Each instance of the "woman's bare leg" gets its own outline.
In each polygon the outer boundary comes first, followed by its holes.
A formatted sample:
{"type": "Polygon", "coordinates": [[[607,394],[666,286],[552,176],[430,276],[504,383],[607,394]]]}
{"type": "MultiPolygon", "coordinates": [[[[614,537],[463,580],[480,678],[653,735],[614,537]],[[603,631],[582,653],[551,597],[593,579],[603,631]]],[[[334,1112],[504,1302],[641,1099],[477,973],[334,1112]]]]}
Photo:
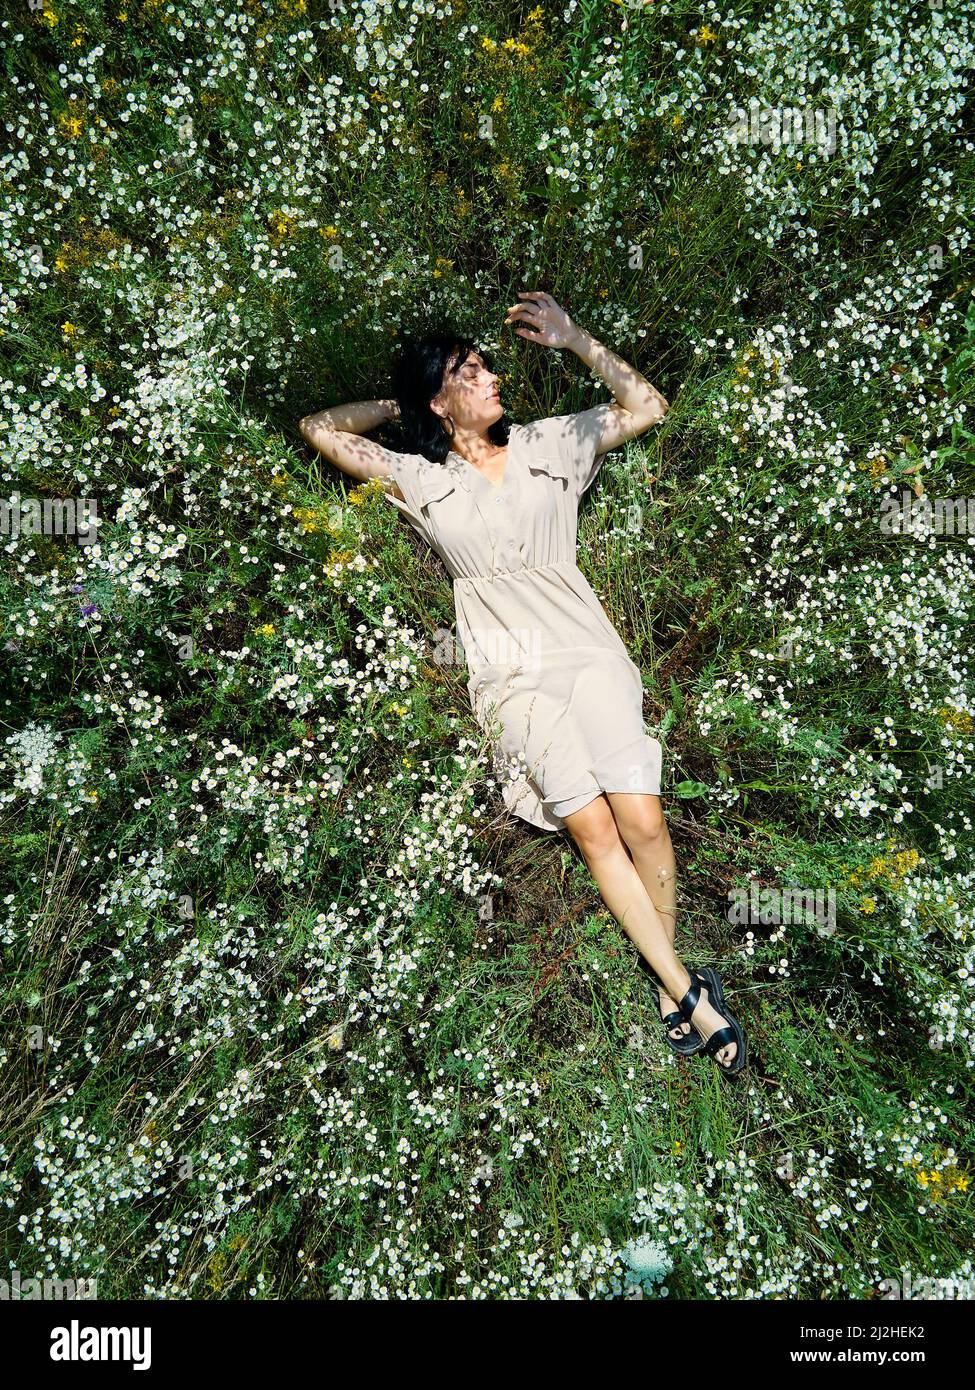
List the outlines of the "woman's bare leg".
{"type": "MultiPolygon", "coordinates": [[[[565,818],[565,825],[577,844],[608,908],[654,971],[670,997],[676,1000],[683,998],[691,983],[689,973],[676,955],[663,918],[658,912],[627,850],[606,794],[601,794],[585,807],[565,818]]],[[[706,993],[702,992],[701,999],[694,1011],[694,1025],[705,1039],[727,1022],[708,1002],[706,993]]],[[[736,1054],[738,1045],[731,1041],[715,1055],[719,1063],[729,1062],[736,1054]]]]}
{"type": "MultiPolygon", "coordinates": [[[[675,945],[676,919],[676,866],[673,847],[659,797],[642,794],[608,792],[607,796],[620,834],[641,879],[665,926],[671,945],[675,945]]],[[[661,1018],[677,1009],[677,1001],[661,986],[659,999],[661,1018]]],[[[690,1025],[685,1022],[668,1031],[673,1038],[689,1033],[690,1025]]]]}

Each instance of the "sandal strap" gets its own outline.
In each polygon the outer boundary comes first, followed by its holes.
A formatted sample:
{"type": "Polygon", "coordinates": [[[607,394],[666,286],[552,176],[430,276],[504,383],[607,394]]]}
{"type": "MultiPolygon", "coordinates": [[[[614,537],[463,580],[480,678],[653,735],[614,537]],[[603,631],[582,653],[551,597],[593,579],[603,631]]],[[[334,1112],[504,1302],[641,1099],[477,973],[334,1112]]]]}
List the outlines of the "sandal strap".
{"type": "Polygon", "coordinates": [[[712,1034],[705,1045],[705,1051],[707,1055],[713,1057],[718,1050],[730,1043],[735,1043],[740,1049],[740,1044],[734,1029],[730,1027],[724,1027],[712,1034]]]}
{"type": "Polygon", "coordinates": [[[680,1026],[683,1022],[687,1021],[679,1011],[672,1011],[663,1017],[663,1022],[666,1026],[668,1030],[680,1026]]]}
{"type": "Polygon", "coordinates": [[[701,987],[703,983],[694,971],[690,971],[691,985],[677,1006],[684,1020],[691,1024],[691,1016],[699,1001],[701,992],[701,987]]]}

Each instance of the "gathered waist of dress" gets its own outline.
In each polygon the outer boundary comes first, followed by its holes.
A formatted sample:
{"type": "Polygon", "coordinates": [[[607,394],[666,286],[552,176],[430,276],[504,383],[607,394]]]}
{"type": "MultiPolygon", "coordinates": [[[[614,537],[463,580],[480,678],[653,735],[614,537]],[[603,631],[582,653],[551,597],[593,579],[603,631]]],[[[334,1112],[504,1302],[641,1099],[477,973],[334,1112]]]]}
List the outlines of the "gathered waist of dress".
{"type": "Polygon", "coordinates": [[[466,583],[481,583],[513,578],[523,575],[529,576],[547,571],[569,568],[576,569],[578,564],[574,558],[561,560],[538,566],[526,566],[507,571],[499,571],[489,575],[476,575],[458,576],[453,579],[454,586],[466,583]]]}

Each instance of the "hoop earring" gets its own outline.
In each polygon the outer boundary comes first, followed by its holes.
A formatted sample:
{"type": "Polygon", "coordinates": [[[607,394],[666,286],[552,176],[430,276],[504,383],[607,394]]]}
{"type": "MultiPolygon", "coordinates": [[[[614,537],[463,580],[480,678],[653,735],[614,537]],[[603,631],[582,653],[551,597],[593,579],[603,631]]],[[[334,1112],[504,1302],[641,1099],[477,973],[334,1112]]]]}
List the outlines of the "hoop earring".
{"type": "Polygon", "coordinates": [[[449,415],[444,419],[442,419],[442,424],[444,429],[447,434],[449,439],[453,440],[455,432],[455,427],[451,417],[449,415]],[[450,427],[447,426],[447,421],[450,421],[450,427]]]}

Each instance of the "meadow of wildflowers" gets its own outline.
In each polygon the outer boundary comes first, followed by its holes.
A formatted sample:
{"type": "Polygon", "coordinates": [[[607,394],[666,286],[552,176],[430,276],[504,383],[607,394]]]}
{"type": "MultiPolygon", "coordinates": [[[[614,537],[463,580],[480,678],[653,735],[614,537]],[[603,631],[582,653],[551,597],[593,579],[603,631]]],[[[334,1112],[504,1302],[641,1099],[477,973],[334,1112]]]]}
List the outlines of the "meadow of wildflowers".
{"type": "Polygon", "coordinates": [[[972,1297],[975,999],[973,292],[975,7],[930,3],[499,3],[24,0],[3,19],[0,343],[2,446],[0,794],[0,1276],[98,1279],[99,1297],[166,1299],[864,1299],[907,1279],[934,1298],[972,1297]],[[750,1068],[733,1084],[665,1046],[654,990],[568,839],[533,831],[506,814],[455,651],[450,580],[373,484],[355,487],[303,444],[295,422],[332,402],[385,395],[399,339],[450,320],[496,353],[511,419],[531,420],[608,398],[575,364],[501,330],[505,308],[529,288],[548,289],[582,325],[642,370],[672,403],[664,424],[610,457],[582,506],[579,561],[644,674],[647,721],[665,744],[665,803],[678,860],[678,952],[693,964],[718,961],[749,1037],[750,1068]],[[828,916],[778,910],[788,892],[828,895],[828,916]],[[735,891],[761,906],[742,921],[728,912],[735,891]]]}

